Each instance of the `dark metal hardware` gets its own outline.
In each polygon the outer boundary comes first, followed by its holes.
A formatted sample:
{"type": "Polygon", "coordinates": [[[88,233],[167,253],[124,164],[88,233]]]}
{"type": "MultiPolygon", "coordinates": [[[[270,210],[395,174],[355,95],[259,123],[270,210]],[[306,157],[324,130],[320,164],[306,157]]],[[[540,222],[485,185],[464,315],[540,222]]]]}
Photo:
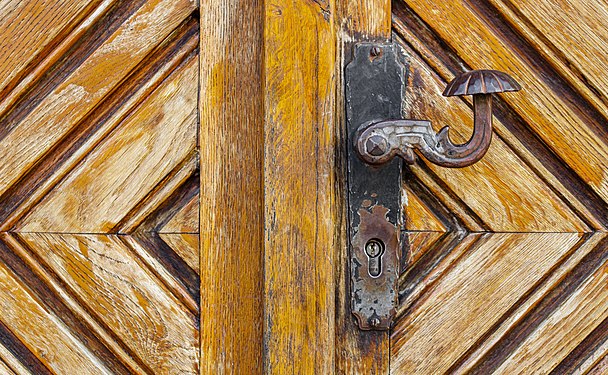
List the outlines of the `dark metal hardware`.
{"type": "Polygon", "coordinates": [[[446,167],[465,167],[479,161],[488,150],[492,135],[492,94],[520,90],[518,83],[506,73],[490,70],[479,70],[462,73],[446,86],[443,96],[473,95],[474,127],[472,138],[464,144],[454,144],[449,137],[449,126],[435,133],[429,120],[402,119],[402,108],[408,68],[404,54],[398,46],[391,44],[362,43],[354,46],[353,59],[345,68],[345,82],[347,129],[349,226],[350,234],[351,307],[360,328],[364,330],[385,330],[390,328],[397,305],[397,283],[399,272],[399,257],[401,252],[400,231],[403,221],[401,199],[401,183],[402,161],[396,155],[411,164],[415,161],[414,149],[431,162],[446,167]]]}
{"type": "Polygon", "coordinates": [[[449,137],[449,127],[444,127],[437,134],[433,131],[430,121],[424,120],[386,120],[362,124],[359,129],[360,133],[357,142],[357,151],[366,162],[373,164],[381,164],[391,159],[395,156],[401,156],[408,164],[413,164],[415,159],[413,149],[417,148],[425,158],[434,163],[446,167],[466,167],[480,160],[485,154],[490,146],[492,135],[492,94],[511,91],[517,91],[521,89],[518,83],[511,77],[505,73],[492,70],[476,70],[461,74],[448,84],[443,94],[445,96],[455,96],[472,95],[474,110],[474,127],[473,134],[470,140],[463,144],[453,144],[449,137]]]}
{"type": "MultiPolygon", "coordinates": [[[[348,197],[351,246],[350,250],[352,310],[361,329],[388,330],[397,307],[397,284],[399,267],[401,215],[401,198],[400,194],[402,162],[396,158],[378,166],[369,164],[359,157],[355,148],[359,126],[384,119],[401,117],[401,107],[406,71],[401,52],[388,44],[368,44],[355,45],[353,60],[345,69],[347,127],[348,131],[348,197]]],[[[370,152],[376,152],[370,144],[370,152]]]]}

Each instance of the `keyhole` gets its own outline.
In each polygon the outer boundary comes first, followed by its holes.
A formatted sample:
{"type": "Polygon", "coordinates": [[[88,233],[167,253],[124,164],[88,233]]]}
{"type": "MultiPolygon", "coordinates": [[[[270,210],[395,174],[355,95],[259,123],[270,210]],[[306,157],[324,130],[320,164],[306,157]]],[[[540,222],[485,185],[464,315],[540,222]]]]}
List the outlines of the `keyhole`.
{"type": "Polygon", "coordinates": [[[365,251],[368,258],[368,273],[373,277],[378,277],[382,273],[382,269],[381,258],[384,251],[384,245],[381,240],[375,239],[370,239],[365,246],[365,251]]]}

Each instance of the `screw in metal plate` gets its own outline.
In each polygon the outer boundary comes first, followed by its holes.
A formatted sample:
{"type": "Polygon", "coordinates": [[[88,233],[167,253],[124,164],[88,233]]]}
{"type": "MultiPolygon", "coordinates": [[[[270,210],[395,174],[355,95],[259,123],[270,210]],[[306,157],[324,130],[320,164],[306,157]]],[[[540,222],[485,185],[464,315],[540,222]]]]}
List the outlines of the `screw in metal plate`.
{"type": "Polygon", "coordinates": [[[366,150],[370,155],[375,156],[381,156],[388,152],[389,148],[389,144],[386,138],[379,135],[372,135],[367,139],[365,146],[366,150]]]}

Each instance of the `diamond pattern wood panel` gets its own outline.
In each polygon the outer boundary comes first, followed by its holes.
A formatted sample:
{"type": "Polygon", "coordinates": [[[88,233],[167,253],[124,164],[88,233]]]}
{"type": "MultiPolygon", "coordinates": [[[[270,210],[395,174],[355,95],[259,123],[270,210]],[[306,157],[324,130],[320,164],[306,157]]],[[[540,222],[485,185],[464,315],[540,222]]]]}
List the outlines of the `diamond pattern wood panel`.
{"type": "Polygon", "coordinates": [[[0,68],[0,218],[0,373],[68,374],[73,373],[142,374],[198,373],[200,312],[199,303],[198,230],[199,184],[197,139],[198,51],[198,11],[192,1],[99,1],[77,2],[50,1],[42,5],[35,1],[8,1],[0,3],[3,16],[0,20],[2,61],[0,68]]]}

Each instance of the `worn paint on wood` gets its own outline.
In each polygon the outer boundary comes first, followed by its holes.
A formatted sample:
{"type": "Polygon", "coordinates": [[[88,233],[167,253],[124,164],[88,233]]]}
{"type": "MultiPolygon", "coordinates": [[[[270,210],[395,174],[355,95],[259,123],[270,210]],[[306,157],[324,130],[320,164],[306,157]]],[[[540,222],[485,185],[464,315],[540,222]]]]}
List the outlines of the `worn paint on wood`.
{"type": "Polygon", "coordinates": [[[263,31],[263,2],[238,0],[222,1],[203,0],[200,4],[201,11],[200,68],[200,94],[199,109],[201,125],[200,129],[201,201],[200,209],[201,253],[201,309],[204,313],[201,320],[201,374],[223,374],[236,373],[261,374],[264,349],[263,339],[264,283],[263,279],[264,193],[263,159],[264,151],[263,31]]]}
{"type": "Polygon", "coordinates": [[[156,231],[175,217],[175,228],[184,228],[181,213],[198,191],[197,120],[198,65],[197,53],[199,24],[193,1],[116,1],[108,0],[73,3],[59,1],[37,2],[3,1],[0,23],[0,49],[7,57],[0,64],[0,120],[0,154],[4,171],[0,178],[0,268],[7,283],[2,288],[6,303],[0,306],[0,364],[16,373],[114,373],[198,373],[199,358],[198,253],[198,223],[179,241],[162,242],[156,231]],[[105,233],[125,231],[134,236],[109,236],[105,233]],[[96,231],[99,235],[70,234],[96,231]]]}
{"type": "Polygon", "coordinates": [[[334,26],[335,10],[333,1],[314,2],[301,0],[290,2],[272,0],[265,3],[264,55],[265,121],[265,152],[264,159],[265,197],[265,283],[264,334],[266,354],[263,362],[267,373],[330,373],[334,371],[334,290],[334,264],[337,233],[338,204],[335,187],[335,148],[336,136],[334,119],[336,42],[334,26]]]}

